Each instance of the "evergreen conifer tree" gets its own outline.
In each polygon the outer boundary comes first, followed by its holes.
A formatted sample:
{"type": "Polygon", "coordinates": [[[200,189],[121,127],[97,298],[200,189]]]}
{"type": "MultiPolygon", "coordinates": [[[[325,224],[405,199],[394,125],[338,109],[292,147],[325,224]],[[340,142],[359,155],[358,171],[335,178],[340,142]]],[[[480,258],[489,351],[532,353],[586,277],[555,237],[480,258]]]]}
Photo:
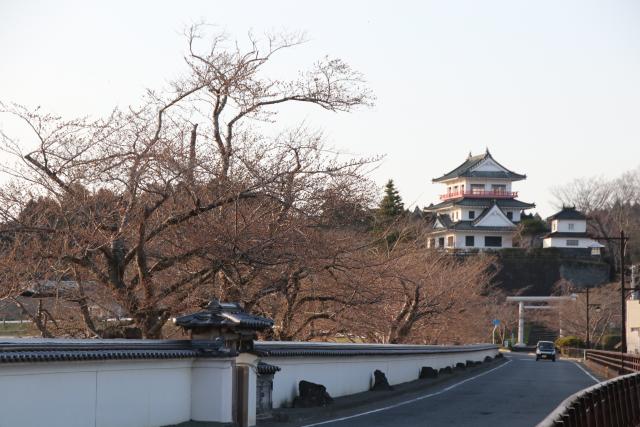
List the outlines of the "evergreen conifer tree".
{"type": "Polygon", "coordinates": [[[378,218],[380,222],[385,222],[393,219],[403,214],[404,212],[404,205],[392,179],[390,179],[385,186],[385,195],[380,203],[378,210],[378,218]]]}

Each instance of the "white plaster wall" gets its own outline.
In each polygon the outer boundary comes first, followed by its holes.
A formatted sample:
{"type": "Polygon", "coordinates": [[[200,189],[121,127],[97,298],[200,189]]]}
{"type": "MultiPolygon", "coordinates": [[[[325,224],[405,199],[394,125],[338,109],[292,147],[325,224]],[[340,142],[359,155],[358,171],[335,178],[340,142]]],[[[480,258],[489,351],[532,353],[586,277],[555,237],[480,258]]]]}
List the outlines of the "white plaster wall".
{"type": "Polygon", "coordinates": [[[448,214],[450,218],[453,222],[457,222],[461,220],[467,218],[462,218],[463,213],[462,209],[458,208],[454,209],[450,209],[445,213],[448,214]]]}
{"type": "Polygon", "coordinates": [[[424,366],[429,366],[435,369],[451,366],[467,360],[482,361],[487,356],[495,356],[499,351],[491,349],[471,352],[453,353],[445,353],[409,356],[370,356],[348,357],[263,357],[262,361],[278,366],[282,369],[274,376],[273,393],[273,402],[274,408],[289,406],[298,393],[298,381],[305,380],[324,385],[331,396],[336,397],[353,394],[369,390],[373,383],[373,372],[377,369],[384,372],[390,384],[398,384],[418,379],[420,370],[424,366]]]}
{"type": "Polygon", "coordinates": [[[220,422],[231,422],[233,419],[232,408],[234,395],[232,395],[233,385],[233,365],[229,360],[209,359],[198,359],[193,362],[191,377],[191,387],[190,391],[191,401],[191,419],[195,421],[205,421],[216,420],[220,422]]]}
{"type": "Polygon", "coordinates": [[[433,239],[435,240],[435,244],[434,248],[441,248],[441,246],[439,246],[439,240],[441,237],[444,238],[444,246],[442,247],[446,247],[447,239],[447,234],[445,234],[444,229],[443,231],[435,232],[428,237],[429,239],[433,239]]]}
{"type": "Polygon", "coordinates": [[[511,192],[512,190],[512,185],[511,181],[501,180],[491,180],[476,178],[473,178],[465,180],[465,191],[471,191],[471,184],[478,185],[484,185],[484,190],[489,192],[492,188],[492,184],[502,185],[506,185],[506,190],[504,191],[511,192]]]}
{"type": "MultiPolygon", "coordinates": [[[[179,360],[151,360],[129,361],[119,360],[92,362],[48,362],[12,364],[0,366],[0,427],[45,427],[152,427],[178,423],[190,420],[192,409],[192,359],[179,360]]],[[[216,414],[217,418],[208,421],[230,421],[230,399],[228,413],[216,414]]],[[[208,385],[210,393],[228,386],[224,383],[213,382],[208,385]]],[[[231,374],[233,361],[229,359],[217,360],[231,374]]],[[[227,393],[232,394],[229,386],[227,393]]]]}
{"type": "Polygon", "coordinates": [[[465,243],[465,236],[467,235],[461,234],[457,234],[456,237],[456,247],[459,248],[466,248],[465,243]]]}
{"type": "Polygon", "coordinates": [[[169,365],[146,363],[138,363],[119,364],[117,367],[110,364],[100,367],[97,372],[96,397],[96,427],[109,427],[114,426],[127,427],[158,426],[182,422],[190,418],[191,389],[191,371],[189,362],[175,362],[169,365]]]}
{"type": "MultiPolygon", "coordinates": [[[[458,234],[456,234],[456,247],[460,249],[469,248],[478,248],[482,249],[485,248],[484,243],[484,235],[495,236],[502,236],[502,241],[503,245],[502,248],[512,247],[513,240],[511,234],[489,233],[480,233],[472,231],[466,232],[461,232],[458,234]],[[465,246],[465,237],[471,235],[475,236],[475,246],[471,247],[465,246]]],[[[499,248],[491,247],[487,249],[501,249],[499,248]]]]}
{"type": "Polygon", "coordinates": [[[96,373],[94,369],[78,370],[69,370],[59,366],[46,369],[29,369],[33,364],[24,368],[16,365],[3,366],[0,372],[0,426],[5,427],[21,426],[26,427],[40,427],[44,426],[61,427],[81,427],[94,426],[95,420],[96,380],[96,373]]]}
{"type": "Polygon", "coordinates": [[[632,330],[628,328],[627,333],[627,349],[628,353],[639,354],[640,352],[640,335],[637,329],[632,330]]]}
{"type": "Polygon", "coordinates": [[[519,209],[504,209],[505,213],[505,214],[510,211],[513,215],[512,222],[519,222],[521,219],[521,210],[519,209]]]}
{"type": "Polygon", "coordinates": [[[582,233],[586,232],[587,227],[586,220],[554,220],[557,224],[557,231],[562,232],[571,232],[582,233]],[[574,224],[574,229],[572,230],[569,229],[569,224],[574,224]]]}
{"type": "MultiPolygon", "coordinates": [[[[460,179],[452,181],[446,183],[445,192],[446,194],[450,193],[459,192],[463,190],[462,186],[466,184],[465,183],[464,179],[460,179]]],[[[465,192],[466,190],[466,185],[464,188],[465,192]]]]}
{"type": "Polygon", "coordinates": [[[461,208],[462,215],[462,219],[465,220],[473,220],[477,218],[482,212],[484,208],[478,207],[474,208],[461,208]],[[471,211],[475,211],[475,217],[473,218],[469,218],[469,212],[471,211]]]}
{"type": "Polygon", "coordinates": [[[564,237],[560,238],[556,237],[552,237],[543,239],[543,247],[546,248],[550,247],[573,248],[588,248],[594,241],[588,238],[582,238],[564,237]],[[578,246],[567,246],[566,243],[567,240],[578,240],[579,242],[578,246]]]}
{"type": "Polygon", "coordinates": [[[478,178],[470,178],[472,179],[465,178],[447,182],[444,187],[444,193],[447,194],[462,191],[463,187],[465,192],[471,192],[471,184],[478,185],[483,185],[483,189],[486,191],[490,191],[492,189],[492,185],[505,185],[506,187],[505,191],[510,192],[512,191],[512,185],[511,181],[495,179],[490,180],[478,178]],[[455,188],[457,185],[457,189],[455,188]]]}
{"type": "Polygon", "coordinates": [[[638,332],[640,329],[640,300],[626,300],[626,311],[627,315],[626,324],[626,330],[628,353],[640,353],[640,337],[638,332]]]}

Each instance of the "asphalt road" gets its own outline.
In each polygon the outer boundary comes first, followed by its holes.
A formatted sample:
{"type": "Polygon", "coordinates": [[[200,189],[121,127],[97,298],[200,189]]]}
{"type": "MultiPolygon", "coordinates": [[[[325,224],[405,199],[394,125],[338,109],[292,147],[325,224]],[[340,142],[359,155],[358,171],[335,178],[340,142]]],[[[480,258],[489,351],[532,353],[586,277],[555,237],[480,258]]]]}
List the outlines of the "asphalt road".
{"type": "Polygon", "coordinates": [[[533,356],[513,354],[507,357],[507,363],[465,377],[452,380],[427,390],[389,401],[332,415],[330,419],[318,420],[297,425],[332,427],[368,427],[372,426],[391,427],[416,426],[462,426],[477,427],[488,426],[531,427],[536,425],[564,399],[577,391],[592,385],[596,382],[574,362],[566,360],[536,362],[533,356]]]}

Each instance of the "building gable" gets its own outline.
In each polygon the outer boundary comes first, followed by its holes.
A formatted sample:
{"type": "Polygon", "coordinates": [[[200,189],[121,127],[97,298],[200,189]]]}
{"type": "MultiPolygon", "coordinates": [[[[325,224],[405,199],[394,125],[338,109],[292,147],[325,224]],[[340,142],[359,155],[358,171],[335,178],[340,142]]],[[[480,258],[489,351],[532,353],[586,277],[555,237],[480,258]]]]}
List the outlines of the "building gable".
{"type": "Polygon", "coordinates": [[[502,210],[496,205],[493,205],[489,210],[484,213],[474,222],[474,226],[481,227],[513,227],[515,226],[513,222],[509,220],[502,210]]]}
{"type": "Polygon", "coordinates": [[[472,171],[491,172],[503,172],[507,174],[511,172],[494,161],[492,157],[487,157],[484,159],[475,166],[471,168],[472,171]]]}

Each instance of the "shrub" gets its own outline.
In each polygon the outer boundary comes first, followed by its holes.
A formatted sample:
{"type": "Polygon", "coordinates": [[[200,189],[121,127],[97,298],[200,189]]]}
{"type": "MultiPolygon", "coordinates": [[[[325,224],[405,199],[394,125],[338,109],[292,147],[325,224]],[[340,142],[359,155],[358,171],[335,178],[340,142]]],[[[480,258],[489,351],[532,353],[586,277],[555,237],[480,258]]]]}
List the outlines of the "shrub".
{"type": "Polygon", "coordinates": [[[568,336],[564,337],[559,337],[555,342],[555,346],[562,348],[572,347],[577,348],[583,348],[585,345],[583,341],[579,337],[573,336],[568,336]]]}
{"type": "Polygon", "coordinates": [[[618,335],[605,335],[602,339],[602,347],[606,350],[613,350],[617,349],[615,347],[620,343],[621,339],[622,338],[618,335]]]}

